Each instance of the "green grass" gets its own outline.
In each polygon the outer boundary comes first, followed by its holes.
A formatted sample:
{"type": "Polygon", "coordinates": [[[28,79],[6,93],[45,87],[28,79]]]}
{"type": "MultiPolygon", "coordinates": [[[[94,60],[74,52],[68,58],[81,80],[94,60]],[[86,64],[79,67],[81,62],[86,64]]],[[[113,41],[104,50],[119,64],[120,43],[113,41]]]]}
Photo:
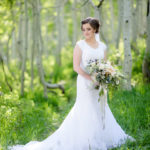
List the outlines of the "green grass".
{"type": "MultiPolygon", "coordinates": [[[[53,96],[55,95],[50,94],[49,98],[45,99],[42,95],[42,90],[41,94],[36,92],[32,94],[25,98],[19,98],[16,93],[11,94],[7,94],[1,97],[0,106],[1,107],[0,112],[1,114],[0,119],[1,123],[0,130],[0,140],[4,150],[6,149],[7,145],[24,144],[32,140],[42,140],[48,136],[58,128],[63,120],[70,110],[74,103],[76,93],[73,94],[72,99],[69,103],[66,97],[65,98],[58,92],[60,94],[53,96]],[[5,105],[7,102],[7,106],[5,105]]],[[[108,102],[111,110],[115,117],[117,121],[121,126],[125,132],[132,136],[136,139],[136,142],[128,142],[120,147],[119,148],[115,148],[112,150],[124,150],[128,149],[135,150],[146,150],[150,148],[150,89],[149,91],[150,86],[138,86],[132,89],[132,91],[109,91],[109,100],[108,102]]],[[[74,83],[75,86],[71,88],[76,88],[74,83]]]]}
{"type": "Polygon", "coordinates": [[[136,142],[133,143],[129,142],[123,145],[119,148],[114,149],[116,150],[133,149],[138,150],[140,149],[145,150],[150,149],[150,89],[150,85],[141,85],[132,89],[132,91],[121,91],[112,92],[112,90],[109,94],[109,105],[111,109],[111,110],[115,117],[117,121],[126,132],[127,133],[132,136],[136,139],[136,142]]]}

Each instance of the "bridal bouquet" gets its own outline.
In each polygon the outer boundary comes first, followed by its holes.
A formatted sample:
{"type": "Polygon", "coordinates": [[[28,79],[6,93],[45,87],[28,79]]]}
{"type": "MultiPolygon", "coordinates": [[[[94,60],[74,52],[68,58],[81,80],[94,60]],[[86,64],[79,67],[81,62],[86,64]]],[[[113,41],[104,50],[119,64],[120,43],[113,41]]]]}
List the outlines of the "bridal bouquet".
{"type": "Polygon", "coordinates": [[[98,83],[95,85],[95,89],[99,89],[100,85],[101,87],[101,89],[99,95],[102,96],[100,95],[104,94],[104,89],[107,89],[109,87],[115,87],[119,85],[121,77],[122,78],[124,78],[124,75],[119,72],[118,70],[113,67],[109,61],[103,61],[99,62],[99,59],[91,59],[87,62],[87,66],[86,68],[88,72],[91,76],[94,82],[94,83],[98,83]]]}

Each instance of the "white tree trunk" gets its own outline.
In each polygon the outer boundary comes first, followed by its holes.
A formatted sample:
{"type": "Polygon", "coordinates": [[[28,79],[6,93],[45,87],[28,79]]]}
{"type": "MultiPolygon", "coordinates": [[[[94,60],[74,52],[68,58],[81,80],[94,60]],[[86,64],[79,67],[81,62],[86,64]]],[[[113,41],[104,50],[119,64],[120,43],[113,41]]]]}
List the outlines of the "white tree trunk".
{"type": "Polygon", "coordinates": [[[83,12],[82,10],[83,14],[82,12],[83,16],[82,14],[82,19],[85,18],[86,18],[90,16],[91,16],[91,8],[89,3],[88,1],[84,7],[82,7],[83,12]]]}
{"type": "Polygon", "coordinates": [[[22,37],[23,35],[22,36],[23,24],[23,14],[22,16],[23,13],[22,4],[23,3],[19,2],[19,5],[20,9],[19,7],[20,11],[19,22],[18,29],[19,27],[18,32],[18,38],[17,36],[18,40],[17,38],[16,48],[19,56],[19,60],[21,63],[22,58],[23,44],[22,45],[23,41],[22,37]]]}
{"type": "Polygon", "coordinates": [[[115,31],[114,24],[115,23],[114,16],[113,2],[113,1],[114,0],[109,0],[110,5],[111,19],[111,30],[112,38],[112,42],[116,41],[115,40],[115,37],[114,39],[115,35],[115,31]]]}
{"type": "Polygon", "coordinates": [[[139,29],[139,25],[140,13],[140,1],[142,0],[136,0],[136,8],[134,8],[134,1],[132,1],[132,40],[135,44],[137,39],[139,29]]]}
{"type": "Polygon", "coordinates": [[[141,35],[145,34],[145,33],[147,29],[147,18],[145,14],[147,13],[147,2],[148,1],[144,0],[142,2],[142,11],[141,9],[142,13],[141,17],[142,15],[141,21],[142,25],[141,23],[142,28],[140,32],[140,34],[143,34],[141,35]]]}
{"type": "Polygon", "coordinates": [[[12,45],[11,50],[12,48],[12,55],[11,53],[12,57],[13,58],[15,59],[16,57],[16,34],[15,21],[15,17],[14,19],[15,15],[14,13],[15,13],[12,7],[11,11],[11,15],[13,23],[13,27],[14,25],[12,32],[12,42],[11,47],[12,45]]]}
{"type": "Polygon", "coordinates": [[[118,0],[118,27],[116,39],[116,48],[118,49],[119,48],[119,44],[121,36],[122,27],[123,19],[123,7],[124,9],[123,4],[123,0],[118,0]]]}
{"type": "Polygon", "coordinates": [[[35,46],[33,45],[33,49],[34,47],[37,51],[37,57],[36,62],[38,67],[39,77],[40,75],[40,80],[44,88],[44,96],[47,97],[47,88],[45,84],[44,74],[43,70],[42,61],[42,47],[41,49],[42,44],[40,43],[41,41],[41,31],[40,27],[41,29],[40,18],[40,2],[39,0],[35,0],[33,4],[33,10],[35,19],[33,23],[36,23],[34,24],[35,30],[34,29],[35,34],[34,32],[35,36],[35,40],[34,42],[36,43],[32,43],[36,45],[35,46]]]}
{"type": "Polygon", "coordinates": [[[57,5],[56,10],[57,14],[56,19],[56,28],[57,36],[56,34],[57,38],[57,44],[55,56],[56,56],[56,63],[59,65],[61,65],[61,55],[62,41],[62,28],[61,15],[62,11],[61,13],[61,7],[59,5],[61,4],[59,2],[61,1],[57,0],[56,1],[56,7],[57,5]]]}
{"type": "Polygon", "coordinates": [[[150,0],[148,0],[147,3],[147,45],[144,57],[143,64],[142,68],[144,77],[144,81],[146,81],[146,83],[150,83],[150,0]]]}
{"type": "Polygon", "coordinates": [[[73,0],[73,7],[72,5],[73,9],[72,13],[73,25],[73,39],[72,43],[74,46],[77,40],[78,32],[77,28],[78,29],[77,21],[78,23],[77,18],[77,14],[75,10],[76,10],[76,4],[77,0],[73,0]]]}
{"type": "MultiPolygon", "coordinates": [[[[99,7],[95,6],[92,0],[89,0],[89,1],[91,5],[94,9],[94,17],[98,19],[99,19],[101,25],[102,24],[103,24],[103,23],[102,19],[103,21],[102,14],[102,5],[98,8],[99,7]]],[[[108,46],[108,42],[104,35],[105,35],[104,32],[104,26],[102,25],[100,28],[100,33],[99,31],[100,35],[100,39],[103,39],[108,46]]]]}
{"type": "Polygon", "coordinates": [[[108,48],[109,51],[109,42],[107,38],[105,37],[107,29],[107,27],[105,25],[105,20],[103,16],[102,7],[102,5],[99,9],[99,18],[100,22],[102,25],[100,28],[100,39],[103,39],[106,44],[107,44],[108,48]]]}
{"type": "Polygon", "coordinates": [[[139,28],[139,18],[140,18],[139,14],[140,10],[139,12],[140,9],[138,8],[142,7],[140,5],[140,0],[136,0],[136,4],[134,1],[131,1],[131,7],[132,5],[131,9],[132,7],[131,11],[132,10],[131,28],[132,28],[131,33],[131,47],[134,51],[136,54],[137,55],[139,55],[139,51],[137,47],[137,40],[139,33],[138,34],[139,28]]]}
{"type": "Polygon", "coordinates": [[[61,46],[65,46],[65,43],[68,42],[69,38],[68,37],[68,33],[67,22],[66,24],[65,20],[64,16],[65,18],[65,13],[64,8],[65,10],[64,6],[65,7],[63,3],[61,10],[61,18],[60,16],[62,26],[61,27],[62,33],[63,33],[65,34],[61,34],[61,38],[62,44],[61,46]]]}
{"type": "Polygon", "coordinates": [[[62,85],[58,84],[50,84],[45,81],[44,76],[44,71],[42,63],[42,50],[44,49],[42,39],[41,30],[40,15],[40,8],[39,10],[40,6],[39,8],[40,4],[40,0],[35,0],[33,4],[33,9],[35,16],[35,26],[34,24],[35,30],[34,29],[35,33],[35,48],[37,51],[37,57],[36,62],[38,67],[39,77],[40,75],[40,80],[44,88],[44,96],[47,97],[47,88],[52,88],[50,89],[56,88],[60,88],[64,93],[64,87],[62,85]]]}
{"type": "MultiPolygon", "coordinates": [[[[139,13],[138,24],[138,35],[141,34],[141,33],[143,29],[143,22],[141,21],[143,21],[142,8],[142,2],[147,0],[138,0],[139,6],[139,11],[138,9],[139,13]]],[[[144,14],[144,16],[145,16],[145,15],[144,14]]]]}
{"type": "Polygon", "coordinates": [[[23,59],[21,73],[21,94],[23,97],[24,93],[24,82],[25,78],[24,74],[26,70],[26,62],[27,56],[28,42],[28,11],[27,13],[28,8],[27,4],[27,0],[24,0],[24,4],[25,16],[25,42],[24,40],[25,44],[23,56],[23,59]]]}
{"type": "Polygon", "coordinates": [[[16,57],[16,32],[17,31],[13,30],[12,35],[12,42],[11,47],[12,45],[11,50],[12,48],[12,54],[11,54],[13,59],[17,58],[16,57]]]}
{"type": "Polygon", "coordinates": [[[35,28],[36,22],[36,16],[35,18],[36,15],[35,6],[33,2],[32,7],[32,40],[31,55],[31,81],[30,86],[33,91],[34,85],[33,86],[34,76],[34,59],[36,48],[35,50],[36,38],[36,26],[35,28]]]}
{"type": "Polygon", "coordinates": [[[132,64],[131,48],[130,43],[130,34],[131,18],[131,1],[129,0],[124,0],[124,10],[123,25],[123,32],[124,48],[124,63],[123,68],[124,74],[125,74],[127,78],[127,82],[123,85],[123,88],[126,90],[131,90],[131,80],[132,64]]]}

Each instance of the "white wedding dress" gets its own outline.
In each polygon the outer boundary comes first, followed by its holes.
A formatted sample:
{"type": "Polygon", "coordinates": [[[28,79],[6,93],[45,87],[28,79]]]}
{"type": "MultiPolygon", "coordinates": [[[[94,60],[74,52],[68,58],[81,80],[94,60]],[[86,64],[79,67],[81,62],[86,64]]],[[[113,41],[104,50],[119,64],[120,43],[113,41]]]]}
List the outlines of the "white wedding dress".
{"type": "MultiPolygon", "coordinates": [[[[108,150],[106,149],[117,147],[125,143],[127,139],[134,141],[135,139],[124,132],[123,130],[116,121],[111,111],[107,102],[107,100],[105,104],[105,128],[103,128],[102,115],[102,109],[101,104],[103,101],[103,96],[100,101],[98,101],[99,95],[99,90],[94,89],[91,81],[86,79],[82,75],[78,74],[77,79],[77,95],[76,100],[74,105],[58,129],[51,135],[42,141],[32,141],[24,145],[17,145],[9,147],[10,150],[108,150]]],[[[94,49],[87,44],[85,40],[79,40],[77,43],[82,51],[82,57],[80,67],[85,71],[86,64],[89,59],[97,59],[101,60],[104,56],[104,51],[106,50],[106,46],[103,42],[99,41],[99,47],[94,49]]]]}

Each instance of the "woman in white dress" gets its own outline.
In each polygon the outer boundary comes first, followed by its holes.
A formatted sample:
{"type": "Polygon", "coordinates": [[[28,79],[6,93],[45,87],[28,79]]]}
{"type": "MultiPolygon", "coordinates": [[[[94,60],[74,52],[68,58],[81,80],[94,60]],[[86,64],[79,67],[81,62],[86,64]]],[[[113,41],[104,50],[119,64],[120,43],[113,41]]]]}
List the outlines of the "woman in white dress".
{"type": "Polygon", "coordinates": [[[94,18],[89,17],[81,22],[81,28],[83,32],[85,39],[77,41],[74,49],[73,58],[73,65],[74,71],[78,72],[77,81],[77,94],[75,103],[69,113],[64,120],[58,129],[51,135],[42,141],[32,141],[24,145],[16,145],[8,148],[11,150],[105,150],[119,146],[125,143],[127,139],[134,141],[135,139],[128,135],[123,130],[116,121],[111,111],[107,102],[106,95],[101,98],[100,102],[98,101],[99,95],[99,90],[93,88],[96,83],[93,83],[91,76],[86,72],[86,67],[88,59],[106,59],[106,50],[107,46],[102,42],[95,38],[99,31],[99,21],[94,18]],[[105,120],[103,120],[103,112],[105,110],[105,120]],[[104,109],[103,111],[101,107],[104,102],[104,109]]]}

